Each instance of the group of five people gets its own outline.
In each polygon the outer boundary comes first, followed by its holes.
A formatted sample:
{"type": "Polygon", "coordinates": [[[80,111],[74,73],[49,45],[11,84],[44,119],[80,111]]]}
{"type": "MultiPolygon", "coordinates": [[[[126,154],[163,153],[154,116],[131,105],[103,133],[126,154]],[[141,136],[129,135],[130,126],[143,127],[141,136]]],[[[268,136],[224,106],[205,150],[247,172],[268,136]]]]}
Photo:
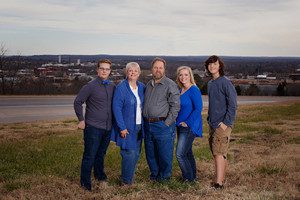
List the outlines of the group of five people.
{"type": "MultiPolygon", "coordinates": [[[[177,84],[166,76],[166,61],[161,58],[156,58],[151,62],[152,79],[145,85],[138,80],[141,73],[139,63],[131,62],[126,65],[126,79],[120,82],[117,86],[108,79],[111,71],[111,61],[106,59],[98,61],[97,70],[98,77],[83,87],[78,94],[74,102],[74,108],[79,121],[78,128],[84,129],[84,149],[81,168],[81,187],[91,191],[91,172],[94,167],[94,178],[99,181],[105,181],[107,177],[104,171],[104,157],[111,139],[120,147],[121,160],[121,183],[125,185],[132,184],[137,163],[139,159],[143,140],[145,145],[145,153],[150,172],[150,180],[161,181],[170,179],[172,172],[173,153],[175,142],[175,130],[177,126],[177,138],[176,157],[182,173],[182,180],[192,182],[196,180],[196,163],[192,149],[193,140],[197,137],[202,137],[202,99],[201,92],[196,85],[191,67],[182,66],[177,69],[177,84]],[[87,105],[83,116],[83,103],[87,105]]],[[[212,187],[217,188],[223,188],[226,168],[226,161],[230,135],[235,118],[237,105],[235,89],[229,79],[224,76],[224,63],[216,56],[211,56],[205,63],[206,70],[212,78],[208,84],[209,109],[208,114],[208,121],[210,129],[209,143],[215,162],[215,177],[212,187]]]]}

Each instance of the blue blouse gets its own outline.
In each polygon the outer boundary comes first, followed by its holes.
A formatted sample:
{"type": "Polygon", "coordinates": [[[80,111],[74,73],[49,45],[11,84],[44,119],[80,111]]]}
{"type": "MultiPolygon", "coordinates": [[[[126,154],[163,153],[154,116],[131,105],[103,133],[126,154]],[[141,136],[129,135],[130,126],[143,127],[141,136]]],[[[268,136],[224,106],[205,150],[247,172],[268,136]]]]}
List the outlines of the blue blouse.
{"type": "Polygon", "coordinates": [[[201,92],[197,86],[193,85],[184,93],[180,96],[180,100],[181,104],[179,113],[176,122],[177,127],[181,122],[185,122],[195,135],[199,137],[202,137],[202,118],[201,114],[203,105],[202,104],[202,99],[201,92]]]}
{"type": "MultiPolygon", "coordinates": [[[[143,125],[142,128],[142,134],[138,135],[137,131],[136,120],[136,116],[137,102],[136,98],[131,89],[127,80],[123,80],[122,82],[118,84],[115,90],[113,100],[113,106],[114,122],[111,136],[111,140],[115,142],[119,146],[123,149],[137,149],[137,141],[142,139],[144,135],[143,132],[143,125]],[[120,131],[125,129],[130,133],[126,135],[126,138],[121,138],[120,131]]],[[[145,88],[144,84],[138,81],[137,83],[138,89],[138,94],[140,98],[141,104],[141,108],[143,108],[144,96],[144,88],[145,88]]],[[[142,120],[142,126],[143,124],[143,118],[142,120]]]]}

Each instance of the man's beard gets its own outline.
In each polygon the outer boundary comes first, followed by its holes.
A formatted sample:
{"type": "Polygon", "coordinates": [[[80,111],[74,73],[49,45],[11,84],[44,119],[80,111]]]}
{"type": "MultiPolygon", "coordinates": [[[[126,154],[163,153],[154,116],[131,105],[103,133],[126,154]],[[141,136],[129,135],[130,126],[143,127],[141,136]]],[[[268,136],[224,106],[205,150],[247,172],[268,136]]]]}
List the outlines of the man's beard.
{"type": "Polygon", "coordinates": [[[153,79],[156,80],[160,80],[164,75],[165,74],[160,74],[160,73],[156,75],[153,75],[153,79]]]}

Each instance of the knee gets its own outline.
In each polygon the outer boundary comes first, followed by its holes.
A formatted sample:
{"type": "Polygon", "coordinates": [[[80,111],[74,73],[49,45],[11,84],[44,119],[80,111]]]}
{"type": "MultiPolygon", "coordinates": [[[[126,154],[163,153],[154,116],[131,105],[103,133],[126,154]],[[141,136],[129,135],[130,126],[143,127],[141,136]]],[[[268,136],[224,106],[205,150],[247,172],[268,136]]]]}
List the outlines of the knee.
{"type": "Polygon", "coordinates": [[[177,147],[176,153],[176,157],[179,161],[179,159],[183,159],[184,157],[185,156],[183,151],[181,150],[183,149],[178,149],[177,147]]]}

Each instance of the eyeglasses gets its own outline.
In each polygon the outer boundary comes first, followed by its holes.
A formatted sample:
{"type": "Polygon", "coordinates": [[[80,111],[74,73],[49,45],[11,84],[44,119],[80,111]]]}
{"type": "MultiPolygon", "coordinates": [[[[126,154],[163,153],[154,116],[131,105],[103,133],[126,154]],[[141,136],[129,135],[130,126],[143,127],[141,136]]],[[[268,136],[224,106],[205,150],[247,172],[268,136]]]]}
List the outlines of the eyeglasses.
{"type": "Polygon", "coordinates": [[[110,71],[112,69],[108,68],[99,67],[98,69],[102,71],[110,71]]]}

